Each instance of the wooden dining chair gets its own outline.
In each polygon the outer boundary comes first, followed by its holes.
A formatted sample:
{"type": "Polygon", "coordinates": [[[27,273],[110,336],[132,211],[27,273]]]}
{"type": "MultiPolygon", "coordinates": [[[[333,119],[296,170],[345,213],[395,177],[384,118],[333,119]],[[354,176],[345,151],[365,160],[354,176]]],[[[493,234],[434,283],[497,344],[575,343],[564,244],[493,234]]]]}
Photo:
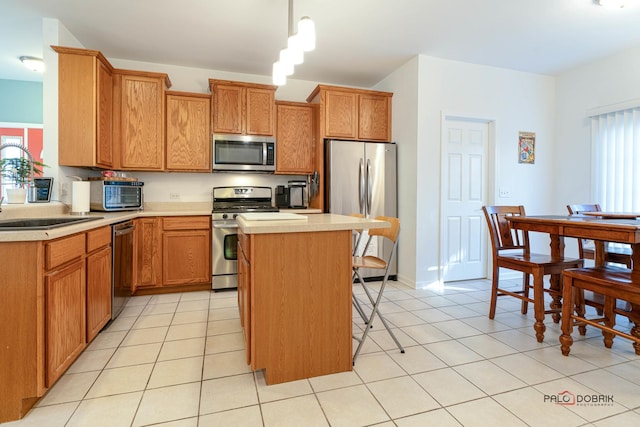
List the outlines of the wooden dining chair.
{"type": "Polygon", "coordinates": [[[544,303],[544,291],[558,297],[560,292],[545,287],[543,282],[544,276],[554,274],[561,274],[564,269],[582,267],[584,262],[580,259],[555,258],[550,255],[531,253],[528,232],[512,228],[508,218],[512,216],[525,216],[525,210],[523,206],[484,206],[483,209],[488,226],[492,247],[493,272],[492,279],[492,290],[489,316],[492,320],[495,316],[497,297],[502,296],[510,296],[520,299],[522,303],[521,309],[522,315],[527,313],[528,303],[533,303],[535,321],[534,328],[538,343],[543,341],[545,328],[544,319],[546,313],[558,313],[561,309],[553,309],[545,310],[544,303]],[[523,273],[522,291],[512,291],[501,287],[499,280],[500,267],[523,273]],[[533,298],[529,298],[530,287],[533,287],[533,298]],[[533,285],[530,285],[530,276],[533,276],[533,285]]]}
{"type": "MultiPolygon", "coordinates": [[[[630,246],[618,247],[620,246],[612,246],[605,243],[605,263],[612,263],[624,265],[629,269],[632,265],[631,250],[630,246]]],[[[578,300],[581,304],[590,306],[595,308],[598,315],[602,316],[604,312],[605,297],[589,290],[585,290],[578,300]]],[[[592,241],[585,239],[577,239],[578,245],[579,257],[583,259],[595,260],[595,247],[592,241]]],[[[585,212],[601,212],[601,208],[599,204],[570,204],[566,206],[570,215],[579,215],[585,212]]],[[[619,300],[616,303],[615,310],[620,314],[628,313],[631,309],[631,304],[625,301],[619,300]]],[[[586,335],[586,323],[581,322],[578,327],[580,335],[586,335]]],[[[579,312],[584,313],[584,307],[578,309],[579,312]]]]}
{"type": "MultiPolygon", "coordinates": [[[[629,268],[631,268],[631,250],[629,246],[622,247],[606,245],[605,262],[610,263],[615,263],[625,265],[629,268]]],[[[601,212],[600,204],[570,204],[566,206],[570,215],[578,215],[587,212],[601,212]]],[[[587,239],[578,239],[578,243],[579,257],[583,259],[595,260],[595,247],[587,239]]]]}

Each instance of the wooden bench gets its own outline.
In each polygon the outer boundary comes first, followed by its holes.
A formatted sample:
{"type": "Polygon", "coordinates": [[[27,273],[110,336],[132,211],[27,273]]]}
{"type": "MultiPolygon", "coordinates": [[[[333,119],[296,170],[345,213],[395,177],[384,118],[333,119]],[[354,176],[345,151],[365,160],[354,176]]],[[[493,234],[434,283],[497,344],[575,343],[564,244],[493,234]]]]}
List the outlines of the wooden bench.
{"type": "Polygon", "coordinates": [[[560,339],[562,355],[568,356],[573,340],[571,335],[575,321],[578,325],[588,325],[596,327],[603,331],[604,343],[607,348],[611,348],[614,336],[618,335],[633,341],[633,345],[636,354],[640,355],[640,295],[640,272],[613,266],[603,266],[599,267],[563,270],[563,290],[562,333],[560,339]],[[603,317],[595,319],[587,319],[585,315],[584,302],[584,291],[591,291],[604,296],[603,317]],[[634,324],[629,334],[614,328],[616,314],[621,314],[629,318],[634,324]],[[627,311],[616,307],[616,300],[622,300],[631,303],[632,310],[627,311]]]}

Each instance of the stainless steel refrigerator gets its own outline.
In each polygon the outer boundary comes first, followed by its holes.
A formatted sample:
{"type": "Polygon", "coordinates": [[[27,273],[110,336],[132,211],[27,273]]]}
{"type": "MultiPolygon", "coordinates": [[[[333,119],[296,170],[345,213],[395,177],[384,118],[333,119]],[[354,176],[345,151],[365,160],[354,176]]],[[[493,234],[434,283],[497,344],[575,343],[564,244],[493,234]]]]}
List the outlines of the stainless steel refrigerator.
{"type": "MultiPolygon", "coordinates": [[[[325,140],[325,211],[338,214],[361,213],[372,219],[378,216],[388,216],[397,217],[397,147],[395,143],[388,143],[336,140],[325,140]]],[[[379,239],[369,252],[386,260],[393,246],[385,239],[379,239]]],[[[363,277],[372,279],[382,276],[381,270],[363,270],[363,277]]],[[[397,279],[397,250],[391,265],[390,278],[397,279]]]]}

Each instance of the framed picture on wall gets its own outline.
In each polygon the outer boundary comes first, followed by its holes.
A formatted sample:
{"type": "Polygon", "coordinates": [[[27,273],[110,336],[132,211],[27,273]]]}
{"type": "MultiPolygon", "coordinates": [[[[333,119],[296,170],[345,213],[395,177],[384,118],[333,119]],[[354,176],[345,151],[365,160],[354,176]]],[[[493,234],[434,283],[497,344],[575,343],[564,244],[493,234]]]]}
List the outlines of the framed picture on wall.
{"type": "Polygon", "coordinates": [[[518,163],[535,164],[535,132],[519,132],[518,153],[518,163]]]}

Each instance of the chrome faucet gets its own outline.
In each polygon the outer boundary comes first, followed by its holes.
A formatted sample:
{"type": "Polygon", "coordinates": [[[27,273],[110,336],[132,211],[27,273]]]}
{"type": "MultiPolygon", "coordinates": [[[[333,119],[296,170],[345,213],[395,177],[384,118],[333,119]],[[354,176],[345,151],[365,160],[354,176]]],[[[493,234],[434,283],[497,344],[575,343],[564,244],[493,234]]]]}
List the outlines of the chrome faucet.
{"type": "MultiPolygon", "coordinates": [[[[13,142],[8,142],[0,145],[0,152],[5,148],[12,147],[17,148],[23,151],[28,157],[30,166],[29,181],[29,200],[31,200],[32,192],[36,191],[35,190],[34,179],[34,159],[32,155],[27,148],[25,148],[22,144],[13,142]]],[[[0,200],[0,213],[1,211],[1,204],[4,198],[3,196],[0,200]]]]}

